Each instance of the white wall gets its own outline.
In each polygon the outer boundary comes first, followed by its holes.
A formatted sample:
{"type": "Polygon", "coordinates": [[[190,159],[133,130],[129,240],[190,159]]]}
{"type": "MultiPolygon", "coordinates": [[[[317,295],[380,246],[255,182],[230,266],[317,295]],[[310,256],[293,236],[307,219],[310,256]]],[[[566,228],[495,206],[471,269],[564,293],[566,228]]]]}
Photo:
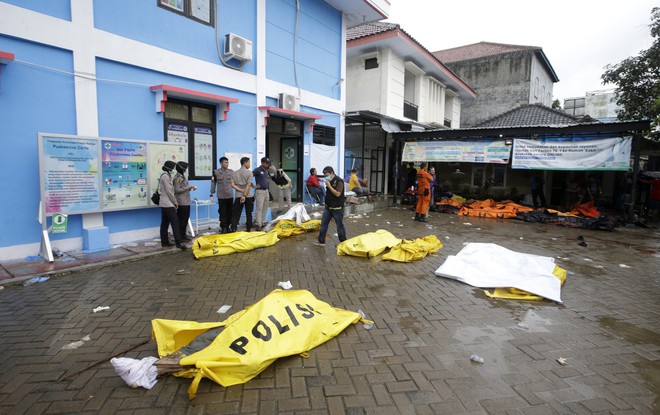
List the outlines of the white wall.
{"type": "Polygon", "coordinates": [[[551,106],[553,93],[553,83],[548,73],[542,64],[536,56],[537,55],[532,55],[532,61],[530,79],[530,97],[529,104],[539,103],[547,106],[551,106]],[[538,77],[538,91],[535,91],[536,85],[535,81],[538,77]]]}
{"type": "Polygon", "coordinates": [[[381,80],[384,67],[379,53],[371,53],[347,59],[346,70],[346,105],[347,111],[354,111],[367,110],[381,113],[381,80]],[[365,70],[365,59],[377,58],[379,67],[373,69],[365,70]]]}

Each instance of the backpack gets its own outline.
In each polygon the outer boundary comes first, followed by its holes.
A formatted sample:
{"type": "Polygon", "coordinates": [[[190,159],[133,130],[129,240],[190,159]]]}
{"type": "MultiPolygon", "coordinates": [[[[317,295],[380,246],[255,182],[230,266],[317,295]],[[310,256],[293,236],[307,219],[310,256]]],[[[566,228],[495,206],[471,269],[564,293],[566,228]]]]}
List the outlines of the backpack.
{"type": "Polygon", "coordinates": [[[275,183],[276,184],[282,186],[288,184],[288,182],[287,180],[282,173],[283,173],[282,170],[278,170],[276,175],[275,176],[271,176],[271,178],[275,183]]]}

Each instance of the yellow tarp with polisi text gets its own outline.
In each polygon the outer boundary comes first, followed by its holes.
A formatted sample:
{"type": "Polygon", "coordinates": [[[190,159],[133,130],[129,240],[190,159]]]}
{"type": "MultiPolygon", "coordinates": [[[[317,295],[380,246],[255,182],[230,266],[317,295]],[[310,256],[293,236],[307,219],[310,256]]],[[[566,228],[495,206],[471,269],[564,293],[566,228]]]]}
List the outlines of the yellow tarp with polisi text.
{"type": "Polygon", "coordinates": [[[236,232],[224,234],[219,234],[203,236],[196,238],[192,246],[193,254],[198,258],[230,254],[238,252],[245,252],[260,248],[271,246],[275,244],[279,241],[278,234],[274,231],[268,232],[236,232]]]}
{"type": "Polygon", "coordinates": [[[174,375],[195,378],[188,389],[190,400],[196,396],[198,385],[202,378],[208,378],[221,385],[226,387],[247,382],[256,376],[278,358],[304,353],[336,336],[350,325],[363,319],[359,313],[337,308],[317,299],[313,294],[305,290],[291,290],[287,291],[276,289],[259,301],[220,323],[199,323],[187,321],[163,320],[152,321],[153,334],[158,343],[158,349],[161,357],[190,343],[194,338],[193,333],[201,334],[206,328],[225,326],[209,346],[180,360],[180,365],[191,367],[174,375]]]}
{"type": "Polygon", "coordinates": [[[282,238],[307,233],[305,232],[318,231],[320,228],[321,220],[310,220],[302,223],[298,225],[295,220],[282,219],[277,222],[277,224],[273,227],[273,231],[277,232],[278,237],[282,238]]]}
{"type": "Polygon", "coordinates": [[[404,240],[399,244],[391,248],[389,252],[383,255],[382,259],[400,262],[410,262],[421,259],[436,252],[442,248],[442,244],[435,235],[429,235],[422,238],[417,238],[413,240],[404,240]]]}
{"type": "MultiPolygon", "coordinates": [[[[504,288],[496,288],[491,291],[483,290],[487,297],[492,298],[506,299],[523,300],[541,300],[545,298],[520,289],[509,287],[504,288]]],[[[560,280],[562,287],[565,282],[567,275],[567,271],[556,265],[552,273],[556,277],[560,280]]]]}

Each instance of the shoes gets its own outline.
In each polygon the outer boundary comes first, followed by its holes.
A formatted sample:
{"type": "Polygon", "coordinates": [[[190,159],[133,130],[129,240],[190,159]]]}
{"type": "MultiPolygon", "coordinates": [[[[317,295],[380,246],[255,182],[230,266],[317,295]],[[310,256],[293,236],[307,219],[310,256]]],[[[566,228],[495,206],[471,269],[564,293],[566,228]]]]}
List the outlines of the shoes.
{"type": "Polygon", "coordinates": [[[418,220],[418,221],[426,223],[427,221],[428,223],[428,220],[426,215],[420,215],[419,219],[418,220]]]}
{"type": "Polygon", "coordinates": [[[171,243],[170,243],[162,243],[161,246],[164,247],[170,247],[175,245],[171,243]]]}
{"type": "Polygon", "coordinates": [[[191,242],[192,240],[191,238],[187,237],[186,237],[181,240],[184,242],[191,242]]]}
{"type": "Polygon", "coordinates": [[[420,221],[420,215],[421,214],[417,213],[415,215],[414,221],[420,221]]]}
{"type": "Polygon", "coordinates": [[[237,232],[237,228],[235,227],[230,227],[230,228],[229,232],[232,233],[237,232]]]}
{"type": "Polygon", "coordinates": [[[224,234],[228,233],[230,232],[228,227],[224,227],[226,228],[221,228],[221,233],[224,234]]]}
{"type": "Polygon", "coordinates": [[[257,233],[258,232],[262,231],[263,227],[261,226],[257,226],[256,229],[257,233]]]}
{"type": "Polygon", "coordinates": [[[325,242],[321,242],[317,241],[313,243],[315,244],[314,245],[318,246],[325,247],[326,243],[325,245],[325,242]]]}
{"type": "Polygon", "coordinates": [[[180,244],[176,244],[176,247],[182,250],[184,250],[188,249],[188,247],[182,243],[178,243],[180,244]]]}

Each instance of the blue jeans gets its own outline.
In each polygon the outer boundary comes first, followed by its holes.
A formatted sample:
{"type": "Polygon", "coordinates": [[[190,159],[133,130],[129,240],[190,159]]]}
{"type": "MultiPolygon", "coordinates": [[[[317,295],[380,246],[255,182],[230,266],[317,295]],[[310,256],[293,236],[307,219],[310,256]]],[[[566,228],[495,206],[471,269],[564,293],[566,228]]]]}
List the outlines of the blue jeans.
{"type": "Polygon", "coordinates": [[[343,222],[344,211],[343,207],[339,209],[331,209],[326,206],[323,213],[319,237],[318,238],[319,243],[325,243],[326,235],[330,221],[333,217],[336,224],[339,241],[342,242],[346,240],[346,235],[345,228],[343,222]]]}

